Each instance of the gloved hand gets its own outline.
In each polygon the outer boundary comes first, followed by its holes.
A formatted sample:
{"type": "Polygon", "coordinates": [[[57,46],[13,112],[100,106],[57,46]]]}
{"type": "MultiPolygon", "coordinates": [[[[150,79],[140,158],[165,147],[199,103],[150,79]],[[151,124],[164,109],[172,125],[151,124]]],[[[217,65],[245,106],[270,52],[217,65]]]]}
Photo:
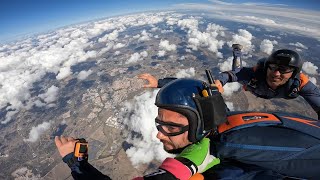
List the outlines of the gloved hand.
{"type": "Polygon", "coordinates": [[[175,159],[181,162],[189,168],[192,174],[193,175],[198,172],[198,173],[202,173],[214,166],[220,163],[220,159],[217,158],[212,155],[210,155],[210,139],[204,137],[201,141],[191,145],[184,149],[175,159]]]}

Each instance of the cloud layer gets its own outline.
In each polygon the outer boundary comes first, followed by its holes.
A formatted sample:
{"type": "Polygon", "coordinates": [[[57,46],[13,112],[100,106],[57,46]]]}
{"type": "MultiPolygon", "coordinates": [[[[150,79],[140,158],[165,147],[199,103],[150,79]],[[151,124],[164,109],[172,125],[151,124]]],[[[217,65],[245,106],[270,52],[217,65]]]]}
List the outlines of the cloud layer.
{"type": "Polygon", "coordinates": [[[239,22],[252,24],[284,31],[285,32],[295,32],[309,37],[316,38],[320,40],[319,24],[320,20],[320,13],[316,11],[310,11],[303,9],[295,9],[287,6],[275,4],[259,3],[226,3],[222,1],[212,0],[212,4],[208,3],[200,3],[178,4],[177,3],[176,8],[187,9],[201,10],[203,12],[209,12],[212,17],[221,19],[234,21],[239,22]]]}
{"type": "Polygon", "coordinates": [[[29,138],[23,140],[26,142],[35,142],[39,139],[41,135],[45,133],[45,131],[47,131],[50,127],[51,123],[49,122],[42,122],[44,123],[37,125],[39,126],[33,127],[32,128],[29,134],[29,138]]]}
{"type": "Polygon", "coordinates": [[[141,135],[141,137],[131,137],[131,136],[127,139],[128,143],[134,145],[126,151],[126,152],[132,163],[136,166],[141,163],[149,163],[155,160],[161,161],[170,155],[165,152],[162,144],[156,137],[158,131],[155,126],[155,120],[154,120],[157,115],[157,108],[154,104],[157,91],[147,92],[134,98],[133,102],[127,102],[125,105],[125,109],[123,113],[125,117],[124,123],[128,125],[129,129],[141,135]]]}

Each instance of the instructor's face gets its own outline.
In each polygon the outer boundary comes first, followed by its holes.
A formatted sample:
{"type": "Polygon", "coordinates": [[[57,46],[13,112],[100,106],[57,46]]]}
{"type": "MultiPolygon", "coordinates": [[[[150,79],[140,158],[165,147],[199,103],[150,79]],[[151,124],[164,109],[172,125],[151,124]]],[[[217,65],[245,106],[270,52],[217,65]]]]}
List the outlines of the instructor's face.
{"type": "MultiPolygon", "coordinates": [[[[160,131],[158,131],[157,138],[163,143],[164,149],[164,150],[168,152],[172,152],[175,150],[186,147],[188,145],[192,143],[188,140],[188,131],[186,131],[181,134],[173,136],[167,136],[160,131]]],[[[158,121],[169,124],[175,124],[179,125],[184,126],[188,125],[188,119],[184,116],[183,115],[176,112],[164,109],[159,108],[158,113],[158,118],[157,116],[158,121]]],[[[169,126],[171,125],[164,127],[168,131],[177,131],[176,126],[169,126]]]]}
{"type": "Polygon", "coordinates": [[[276,68],[278,67],[275,67],[271,66],[274,64],[270,64],[267,70],[267,75],[266,80],[268,84],[271,89],[276,89],[280,86],[284,84],[289,80],[293,73],[292,69],[286,70],[288,71],[281,72],[279,71],[283,71],[276,68]]]}

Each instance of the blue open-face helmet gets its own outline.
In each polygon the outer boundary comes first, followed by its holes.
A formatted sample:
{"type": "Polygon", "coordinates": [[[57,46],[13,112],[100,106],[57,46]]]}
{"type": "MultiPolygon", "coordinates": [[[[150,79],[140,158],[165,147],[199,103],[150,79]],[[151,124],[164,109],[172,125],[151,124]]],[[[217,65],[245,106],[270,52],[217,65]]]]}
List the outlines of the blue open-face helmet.
{"type": "Polygon", "coordinates": [[[190,142],[196,142],[200,140],[208,134],[214,127],[214,122],[213,116],[208,116],[205,114],[220,114],[217,112],[217,108],[211,108],[207,109],[202,108],[202,104],[203,100],[210,102],[206,107],[217,106],[224,106],[218,110],[219,112],[224,111],[223,117],[225,114],[226,106],[220,93],[216,93],[212,98],[203,98],[202,92],[206,87],[206,83],[202,81],[193,79],[182,78],[173,81],[167,84],[161,88],[157,95],[155,104],[157,107],[177,112],[187,117],[189,124],[189,129],[188,138],[190,142]],[[207,124],[208,125],[213,127],[208,128],[207,124]],[[219,98],[217,101],[217,97],[219,98]]]}

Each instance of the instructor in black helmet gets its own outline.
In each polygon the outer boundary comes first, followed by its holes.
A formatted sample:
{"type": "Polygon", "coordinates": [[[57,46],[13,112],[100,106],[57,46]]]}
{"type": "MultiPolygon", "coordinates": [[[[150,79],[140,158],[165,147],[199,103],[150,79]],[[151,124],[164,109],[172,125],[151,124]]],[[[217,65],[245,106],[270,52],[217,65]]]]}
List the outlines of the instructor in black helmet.
{"type": "Polygon", "coordinates": [[[245,90],[247,90],[259,97],[267,99],[274,98],[279,98],[292,99],[301,96],[309,103],[318,115],[318,120],[320,115],[320,92],[319,88],[310,81],[307,76],[300,72],[303,64],[301,59],[298,53],[292,50],[285,49],[281,49],[274,52],[267,58],[260,60],[255,67],[244,67],[239,70],[223,72],[218,78],[222,85],[226,84],[228,82],[238,82],[242,84],[245,90]]]}
{"type": "MultiPolygon", "coordinates": [[[[309,103],[318,115],[318,121],[320,118],[320,89],[310,81],[307,76],[300,72],[303,64],[301,59],[298,53],[292,50],[282,49],[274,52],[268,57],[259,61],[255,67],[243,67],[239,66],[231,71],[222,72],[215,81],[215,84],[220,88],[219,92],[223,92],[222,86],[229,82],[238,82],[242,84],[245,90],[252,92],[256,96],[267,99],[276,98],[292,99],[301,96],[309,103]]],[[[149,74],[143,74],[139,77],[147,80],[150,82],[144,87],[162,87],[162,86],[176,78],[169,78],[159,79],[159,81],[149,74]]]]}

